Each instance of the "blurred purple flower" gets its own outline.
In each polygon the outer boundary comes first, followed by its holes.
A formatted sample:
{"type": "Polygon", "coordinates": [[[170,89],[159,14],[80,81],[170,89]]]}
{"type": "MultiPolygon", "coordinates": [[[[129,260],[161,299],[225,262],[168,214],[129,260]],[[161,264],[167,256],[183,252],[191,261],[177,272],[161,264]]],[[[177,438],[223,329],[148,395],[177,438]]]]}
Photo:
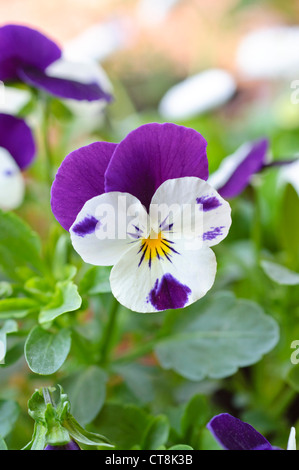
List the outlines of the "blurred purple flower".
{"type": "Polygon", "coordinates": [[[110,101],[112,98],[110,94],[104,91],[97,80],[91,79],[89,83],[78,81],[74,79],[62,78],[54,76],[48,74],[48,68],[62,57],[62,52],[58,45],[50,39],[38,31],[23,25],[11,24],[0,27],[0,79],[4,82],[23,82],[35,88],[40,89],[60,98],[91,101],[98,100],[103,100],[110,101]]]}
{"type": "Polygon", "coordinates": [[[11,115],[0,113],[0,208],[7,210],[14,209],[20,205],[24,196],[24,182],[21,171],[27,168],[32,162],[35,155],[36,149],[32,131],[23,119],[11,115]]]}
{"type": "Polygon", "coordinates": [[[44,450],[81,450],[77,443],[72,440],[70,442],[64,445],[55,446],[51,445],[47,445],[44,450]]]}
{"type": "Polygon", "coordinates": [[[221,163],[219,167],[209,178],[209,183],[216,188],[221,196],[227,198],[233,198],[237,196],[247,187],[251,180],[253,175],[261,171],[266,164],[267,154],[269,143],[267,139],[264,138],[259,140],[246,143],[239,147],[235,153],[225,158],[221,163]]]}
{"type": "MultiPolygon", "coordinates": [[[[234,417],[227,413],[222,413],[212,418],[212,419],[207,425],[207,427],[216,439],[225,450],[278,450],[278,448],[271,445],[264,436],[257,431],[249,424],[244,422],[239,419],[234,417]]],[[[287,450],[296,450],[295,433],[295,429],[292,427],[288,443],[287,450]]]]}

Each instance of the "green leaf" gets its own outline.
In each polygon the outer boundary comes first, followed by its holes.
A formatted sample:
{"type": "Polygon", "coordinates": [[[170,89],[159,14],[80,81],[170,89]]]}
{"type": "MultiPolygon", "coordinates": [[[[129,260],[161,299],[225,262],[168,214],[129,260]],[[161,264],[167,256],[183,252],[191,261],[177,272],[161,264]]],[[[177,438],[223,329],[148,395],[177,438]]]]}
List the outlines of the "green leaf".
{"type": "Polygon", "coordinates": [[[292,367],[289,371],[287,375],[287,380],[289,384],[292,388],[298,392],[299,392],[299,365],[292,367]]]}
{"type": "Polygon", "coordinates": [[[296,191],[292,185],[288,184],[285,189],[284,195],[282,203],[282,208],[280,216],[279,226],[280,230],[282,243],[285,250],[288,255],[289,263],[290,267],[297,269],[298,265],[299,251],[299,217],[295,215],[299,213],[299,199],[298,195],[296,191]]]}
{"type": "Polygon", "coordinates": [[[57,445],[65,445],[70,441],[70,437],[68,432],[62,425],[59,421],[59,417],[52,405],[48,404],[46,408],[45,415],[45,419],[47,426],[47,432],[45,437],[47,444],[56,446],[57,445]]]}
{"type": "Polygon", "coordinates": [[[76,285],[69,281],[57,283],[55,292],[53,296],[52,301],[45,307],[41,309],[39,316],[39,324],[46,324],[51,323],[54,319],[63,314],[69,312],[74,311],[80,308],[82,301],[80,296],[76,285]]]}
{"type": "Polygon", "coordinates": [[[38,389],[40,390],[36,390],[28,401],[28,413],[36,422],[40,423],[44,423],[45,420],[44,417],[46,409],[46,406],[42,392],[42,389],[38,389]]]}
{"type": "Polygon", "coordinates": [[[179,444],[175,445],[169,448],[168,450],[193,450],[193,448],[188,445],[182,444],[179,444]]]}
{"type": "Polygon", "coordinates": [[[241,367],[249,366],[259,361],[264,354],[272,350],[279,340],[279,331],[278,326],[274,319],[269,316],[265,315],[261,307],[252,301],[235,298],[232,293],[221,292],[194,305],[191,308],[170,313],[168,317],[168,335],[157,343],[155,350],[162,367],[166,369],[172,369],[187,379],[197,381],[205,377],[216,378],[223,378],[234,374],[241,367]]]}
{"type": "Polygon", "coordinates": [[[57,333],[53,333],[45,330],[38,326],[36,326],[30,332],[25,344],[25,357],[29,367],[34,372],[38,374],[47,375],[53,374],[55,372],[60,368],[66,359],[70,350],[71,342],[71,336],[70,331],[65,329],[61,330],[57,333]]]}
{"type": "Polygon", "coordinates": [[[64,427],[75,440],[83,444],[88,445],[93,445],[107,447],[114,447],[108,440],[105,436],[96,433],[90,432],[81,427],[77,421],[69,414],[66,419],[62,423],[64,427]]]}
{"type": "Polygon", "coordinates": [[[290,270],[283,266],[266,260],[262,260],[261,265],[264,271],[269,278],[273,281],[279,284],[284,285],[299,285],[299,273],[290,270]]]}
{"type": "Polygon", "coordinates": [[[0,437],[5,438],[13,429],[16,421],[17,421],[20,411],[19,405],[15,401],[11,400],[0,400],[0,437]]]}
{"type": "Polygon", "coordinates": [[[1,281],[0,284],[0,297],[8,297],[12,295],[13,291],[12,285],[8,282],[4,281],[1,281]]]}
{"type": "Polygon", "coordinates": [[[8,450],[7,447],[7,446],[3,438],[0,436],[0,451],[3,450],[8,450]]]}
{"type": "Polygon", "coordinates": [[[109,279],[111,268],[103,266],[104,267],[93,266],[85,273],[80,282],[79,286],[79,290],[82,295],[94,295],[111,292],[110,282],[109,279]]]}
{"type": "Polygon", "coordinates": [[[30,314],[37,312],[39,309],[39,304],[35,300],[28,298],[12,298],[4,299],[0,301],[0,319],[8,319],[17,318],[15,319],[23,318],[30,314]]]}
{"type": "Polygon", "coordinates": [[[143,440],[144,433],[152,419],[152,417],[136,406],[132,405],[125,405],[113,403],[107,403],[103,408],[96,419],[93,424],[105,434],[109,437],[110,441],[114,443],[119,450],[130,450],[133,446],[140,445],[143,440]]]}
{"type": "Polygon", "coordinates": [[[150,423],[145,433],[144,440],[143,439],[142,449],[149,450],[154,450],[165,444],[166,444],[168,437],[170,428],[168,420],[166,416],[162,415],[154,418],[150,423]]]}
{"type": "Polygon", "coordinates": [[[67,394],[70,400],[72,413],[77,420],[83,425],[91,422],[97,415],[101,409],[104,403],[106,395],[106,390],[107,374],[99,367],[95,366],[91,366],[65,379],[62,383],[63,387],[67,394]]]}
{"type": "Polygon", "coordinates": [[[181,423],[181,429],[183,437],[189,440],[191,436],[193,428],[200,427],[204,426],[208,420],[209,414],[209,409],[207,399],[204,395],[194,395],[189,402],[186,407],[182,416],[181,423]]]}
{"type": "Polygon", "coordinates": [[[18,278],[17,272],[20,267],[26,267],[36,271],[42,272],[44,268],[40,255],[41,251],[40,241],[38,235],[20,218],[15,214],[11,212],[4,212],[0,210],[0,265],[5,272],[13,279],[18,278]]]}

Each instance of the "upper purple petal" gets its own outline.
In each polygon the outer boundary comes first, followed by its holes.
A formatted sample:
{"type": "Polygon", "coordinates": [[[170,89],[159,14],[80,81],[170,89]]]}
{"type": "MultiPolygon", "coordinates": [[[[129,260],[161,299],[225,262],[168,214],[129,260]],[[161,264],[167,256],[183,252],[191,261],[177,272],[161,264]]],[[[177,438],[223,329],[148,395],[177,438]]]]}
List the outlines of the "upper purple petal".
{"type": "Polygon", "coordinates": [[[11,24],[0,27],[0,80],[19,80],[19,69],[27,66],[36,68],[40,70],[44,70],[52,63],[61,57],[61,50],[56,43],[38,31],[27,26],[11,24]]]}
{"type": "Polygon", "coordinates": [[[101,87],[95,82],[87,83],[83,83],[73,80],[49,76],[42,71],[35,68],[27,68],[19,69],[19,76],[21,80],[30,85],[43,90],[53,95],[61,98],[92,101],[103,99],[107,101],[111,101],[113,96],[103,91],[101,87]]]}
{"type": "Polygon", "coordinates": [[[51,205],[54,216],[65,229],[69,230],[86,201],[105,192],[104,187],[104,175],[108,164],[117,144],[102,142],[95,142],[72,152],[65,158],[57,172],[51,191],[51,205]]]}
{"type": "Polygon", "coordinates": [[[192,129],[169,123],[160,124],[151,123],[142,126],[132,132],[118,145],[108,166],[105,176],[105,190],[127,192],[135,196],[148,208],[152,197],[158,187],[166,180],[180,177],[193,176],[208,180],[208,162],[206,152],[207,141],[199,133],[192,129]]]}
{"type": "Polygon", "coordinates": [[[32,161],[35,155],[36,149],[32,132],[30,128],[23,119],[11,115],[0,113],[0,146],[6,149],[13,157],[21,170],[25,169],[32,161]]]}
{"type": "Polygon", "coordinates": [[[207,427],[211,432],[219,443],[227,450],[274,450],[274,449],[264,436],[257,431],[250,425],[234,417],[227,413],[216,415],[207,425],[207,427]]]}
{"type": "Polygon", "coordinates": [[[247,155],[235,170],[228,180],[222,187],[218,189],[219,194],[224,198],[232,198],[238,196],[245,188],[249,183],[252,175],[256,173],[262,169],[264,165],[269,143],[267,139],[262,139],[253,143],[247,155]]]}

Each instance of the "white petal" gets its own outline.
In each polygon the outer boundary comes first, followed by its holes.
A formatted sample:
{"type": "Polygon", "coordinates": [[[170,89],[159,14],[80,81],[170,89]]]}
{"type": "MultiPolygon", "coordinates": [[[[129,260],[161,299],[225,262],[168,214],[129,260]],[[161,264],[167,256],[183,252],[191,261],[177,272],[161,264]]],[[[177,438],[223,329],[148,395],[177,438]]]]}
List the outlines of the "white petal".
{"type": "Polygon", "coordinates": [[[139,19],[145,23],[151,25],[160,23],[165,20],[170,12],[173,8],[180,0],[139,0],[137,7],[137,14],[139,19]]]}
{"type": "Polygon", "coordinates": [[[292,163],[287,164],[282,166],[279,173],[278,180],[278,184],[291,184],[299,195],[299,158],[292,163]]]}
{"type": "Polygon", "coordinates": [[[152,199],[150,208],[151,226],[156,225],[160,226],[162,224],[171,226],[170,230],[175,238],[191,240],[198,240],[205,245],[210,246],[217,244],[227,236],[231,223],[231,211],[229,203],[222,198],[213,187],[205,181],[195,177],[185,177],[165,181],[157,190],[152,199]],[[159,212],[159,218],[155,215],[159,212]]]}
{"type": "Polygon", "coordinates": [[[255,30],[244,37],[239,46],[236,59],[238,67],[243,76],[252,79],[273,79],[286,78],[290,79],[295,78],[299,71],[299,51],[298,47],[299,37],[299,27],[295,26],[288,27],[286,26],[276,26],[255,30]]]}
{"type": "Polygon", "coordinates": [[[162,99],[159,106],[159,111],[164,118],[169,119],[187,119],[214,109],[223,105],[233,96],[236,90],[236,84],[234,79],[227,71],[219,69],[208,69],[196,75],[189,77],[182,82],[169,89],[162,99]]]}
{"type": "Polygon", "coordinates": [[[86,202],[77,217],[70,230],[71,240],[75,249],[85,262],[95,265],[110,266],[116,263],[123,254],[142,236],[148,236],[148,216],[146,211],[138,199],[129,194],[116,192],[110,192],[95,197],[86,202]]]}
{"type": "Polygon", "coordinates": [[[176,244],[172,244],[173,251],[169,250],[167,256],[153,256],[147,259],[140,250],[142,242],[138,242],[128,251],[124,255],[112,269],[110,279],[112,292],[121,304],[134,311],[138,312],[147,313],[176,308],[182,308],[194,302],[204,296],[213,285],[216,273],[216,263],[215,256],[212,250],[206,247],[198,250],[187,250],[179,240],[176,244]]]}
{"type": "Polygon", "coordinates": [[[72,60],[79,60],[90,59],[96,61],[102,61],[118,50],[123,48],[127,40],[127,34],[128,32],[123,20],[117,18],[110,21],[94,25],[85,30],[83,33],[74,38],[66,44],[65,51],[66,56],[72,60]]]}
{"type": "Polygon", "coordinates": [[[212,186],[216,189],[220,188],[225,185],[230,178],[234,172],[243,161],[248,155],[253,143],[247,142],[242,145],[232,154],[226,157],[221,163],[216,171],[209,177],[208,182],[212,186]]]}
{"type": "Polygon", "coordinates": [[[294,427],[292,427],[290,433],[288,441],[287,450],[296,450],[296,431],[294,427]]]}
{"type": "Polygon", "coordinates": [[[11,210],[16,208],[20,206],[24,198],[25,186],[24,180],[21,172],[19,167],[13,158],[10,154],[6,149],[0,147],[0,208],[6,210],[11,210]]]}
{"type": "Polygon", "coordinates": [[[5,113],[12,114],[16,114],[30,101],[31,95],[29,91],[8,86],[4,86],[0,81],[0,112],[5,113]]]}

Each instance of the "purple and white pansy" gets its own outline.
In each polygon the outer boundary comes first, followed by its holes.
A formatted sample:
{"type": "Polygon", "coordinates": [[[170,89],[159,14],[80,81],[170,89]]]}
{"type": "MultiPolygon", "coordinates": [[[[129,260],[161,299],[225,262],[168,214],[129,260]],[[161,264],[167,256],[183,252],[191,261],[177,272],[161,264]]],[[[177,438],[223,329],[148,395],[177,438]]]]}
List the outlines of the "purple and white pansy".
{"type": "Polygon", "coordinates": [[[8,114],[0,113],[0,208],[4,210],[11,210],[16,208],[22,203],[25,189],[25,183],[22,174],[22,170],[26,169],[31,164],[36,152],[35,144],[32,131],[23,119],[8,114]]]}
{"type": "Polygon", "coordinates": [[[151,123],[144,125],[133,131],[118,144],[97,142],[70,153],[61,164],[52,187],[51,196],[52,211],[59,222],[70,233],[73,246],[85,262],[95,265],[112,266],[110,280],[112,292],[121,304],[134,311],[151,312],[184,307],[204,296],[214,283],[216,271],[216,258],[210,247],[217,244],[227,236],[231,223],[230,206],[207,181],[208,175],[208,164],[205,139],[197,132],[192,129],[168,123],[162,124],[151,123]]]}
{"type": "MultiPolygon", "coordinates": [[[[272,446],[264,436],[257,431],[249,424],[238,419],[227,413],[222,413],[213,417],[207,425],[207,427],[215,438],[225,450],[281,450],[276,447],[272,446]]],[[[295,428],[292,426],[290,433],[287,446],[287,450],[296,450],[296,435],[295,428]]]]}
{"type": "Polygon", "coordinates": [[[60,98],[91,101],[100,100],[111,101],[111,94],[105,91],[102,87],[97,77],[85,78],[82,81],[80,75],[77,81],[74,77],[73,70],[69,78],[65,72],[65,66],[62,71],[60,66],[55,67],[55,63],[60,61],[62,57],[62,51],[58,45],[46,36],[34,29],[21,25],[9,24],[0,27],[0,79],[4,82],[23,82],[30,86],[41,90],[60,98]],[[57,69],[58,75],[53,74],[57,69]]]}

